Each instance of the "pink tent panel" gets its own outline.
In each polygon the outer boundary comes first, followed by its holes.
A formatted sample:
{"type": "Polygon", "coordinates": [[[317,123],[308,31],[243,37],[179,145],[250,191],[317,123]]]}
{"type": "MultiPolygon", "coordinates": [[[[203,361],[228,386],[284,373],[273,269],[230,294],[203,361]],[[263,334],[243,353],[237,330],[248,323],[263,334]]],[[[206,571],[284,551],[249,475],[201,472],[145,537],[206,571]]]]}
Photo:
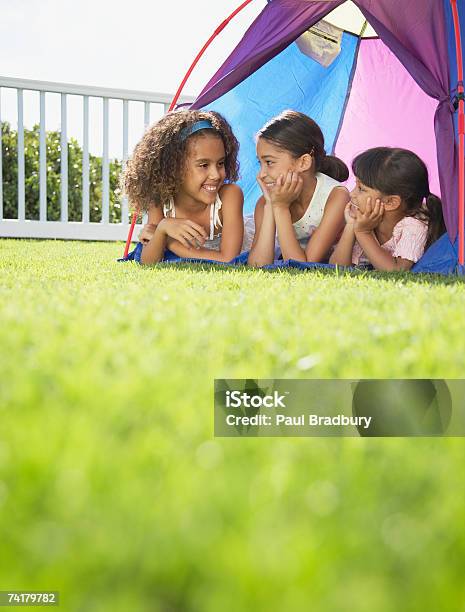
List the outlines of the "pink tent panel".
{"type": "MultiPolygon", "coordinates": [[[[349,164],[356,155],[371,147],[380,146],[402,147],[412,150],[420,156],[428,167],[431,192],[440,195],[435,134],[434,133],[434,114],[438,103],[423,92],[399,61],[380,39],[369,39],[361,41],[356,69],[343,123],[334,153],[349,164]]],[[[352,173],[348,181],[349,188],[354,184],[352,173]]]]}

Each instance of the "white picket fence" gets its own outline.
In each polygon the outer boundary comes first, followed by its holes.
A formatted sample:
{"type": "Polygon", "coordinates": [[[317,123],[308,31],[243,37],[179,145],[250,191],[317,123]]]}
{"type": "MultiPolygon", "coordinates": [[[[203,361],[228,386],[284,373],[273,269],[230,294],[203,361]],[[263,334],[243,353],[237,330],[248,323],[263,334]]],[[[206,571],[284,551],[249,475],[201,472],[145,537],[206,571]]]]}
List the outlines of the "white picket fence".
{"type": "MultiPolygon", "coordinates": [[[[17,91],[17,125],[18,141],[17,145],[18,165],[17,180],[18,190],[18,219],[4,219],[3,214],[3,190],[2,151],[0,146],[0,237],[77,239],[82,240],[125,240],[128,232],[128,203],[126,198],[122,199],[121,223],[110,222],[109,100],[122,100],[123,107],[122,116],[123,168],[128,156],[128,145],[129,105],[133,102],[144,102],[144,124],[146,128],[150,121],[150,104],[162,104],[166,113],[173,96],[168,94],[56,83],[5,77],[0,77],[0,130],[1,128],[1,96],[2,88],[11,88],[17,91]],[[39,91],[40,116],[39,147],[39,220],[30,220],[26,219],[25,190],[24,110],[24,91],[39,91]],[[68,221],[67,95],[82,96],[83,155],[82,160],[82,221],[68,221]],[[60,197],[61,213],[59,221],[47,221],[47,172],[45,119],[46,115],[46,93],[58,93],[61,97],[61,140],[60,197]],[[102,145],[102,220],[97,223],[90,222],[89,197],[89,98],[97,98],[101,100],[103,116],[102,145]]],[[[180,98],[179,102],[191,102],[193,98],[185,96],[180,98]]],[[[137,237],[138,231],[133,236],[137,237]]]]}

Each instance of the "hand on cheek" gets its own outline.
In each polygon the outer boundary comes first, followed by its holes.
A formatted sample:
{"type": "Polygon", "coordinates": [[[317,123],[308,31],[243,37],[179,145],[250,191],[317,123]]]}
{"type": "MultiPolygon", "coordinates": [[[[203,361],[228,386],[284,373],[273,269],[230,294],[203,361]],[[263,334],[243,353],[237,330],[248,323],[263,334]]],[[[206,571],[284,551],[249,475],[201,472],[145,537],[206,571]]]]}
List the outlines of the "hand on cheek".
{"type": "Polygon", "coordinates": [[[302,190],[303,184],[303,179],[299,173],[292,171],[288,171],[287,175],[280,174],[277,180],[274,188],[271,192],[271,202],[274,207],[288,209],[292,203],[294,201],[298,198],[302,190]]]}
{"type": "Polygon", "coordinates": [[[384,204],[378,198],[373,206],[372,202],[372,198],[369,197],[366,202],[365,210],[362,212],[358,208],[354,225],[354,229],[356,233],[371,233],[380,223],[384,214],[384,204]]]}

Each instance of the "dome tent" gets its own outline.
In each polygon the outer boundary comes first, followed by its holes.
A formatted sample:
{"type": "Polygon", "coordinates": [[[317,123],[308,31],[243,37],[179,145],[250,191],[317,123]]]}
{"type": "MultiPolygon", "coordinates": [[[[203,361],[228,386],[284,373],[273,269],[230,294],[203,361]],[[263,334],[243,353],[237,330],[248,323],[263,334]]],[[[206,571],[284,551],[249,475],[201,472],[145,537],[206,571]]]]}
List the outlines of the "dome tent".
{"type": "MultiPolygon", "coordinates": [[[[448,234],[435,244],[413,268],[417,271],[453,272],[457,269],[458,204],[459,200],[458,121],[453,101],[456,96],[457,66],[452,4],[455,0],[334,0],[270,0],[262,12],[251,25],[238,45],[201,92],[190,108],[206,108],[221,112],[231,124],[240,142],[241,184],[245,197],[245,212],[251,212],[259,193],[255,180],[257,169],[253,135],[266,121],[286,108],[302,111],[317,121],[325,134],[326,149],[348,162],[359,152],[373,146],[398,146],[414,150],[428,164],[431,191],[441,196],[448,234]],[[316,61],[307,51],[305,37],[313,35],[327,40],[336,50],[327,62],[316,61]],[[319,31],[306,33],[318,23],[319,31]]],[[[459,18],[463,29],[465,9],[461,1],[459,18]]],[[[457,90],[463,98],[463,86],[457,90]]]]}

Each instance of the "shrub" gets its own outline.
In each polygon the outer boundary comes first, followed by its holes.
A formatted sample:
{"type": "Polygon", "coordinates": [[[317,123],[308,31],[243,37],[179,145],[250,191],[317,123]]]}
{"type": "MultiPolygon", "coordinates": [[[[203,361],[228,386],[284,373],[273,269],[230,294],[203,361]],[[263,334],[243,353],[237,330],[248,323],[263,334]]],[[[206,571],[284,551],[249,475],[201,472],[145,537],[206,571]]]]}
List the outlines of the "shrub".
{"type": "MultiPolygon", "coordinates": [[[[8,122],[2,122],[3,213],[4,218],[18,218],[18,183],[17,179],[18,165],[17,145],[18,135],[8,122]]],[[[39,220],[39,125],[34,125],[32,129],[24,129],[25,177],[25,201],[26,219],[39,220]]],[[[60,220],[61,208],[60,200],[61,170],[61,131],[48,131],[46,135],[47,199],[47,220],[54,221],[60,220]]],[[[73,221],[82,221],[82,149],[75,138],[70,138],[67,143],[68,151],[68,220],[73,221]]],[[[89,213],[91,222],[100,222],[102,217],[102,158],[89,154],[89,213]]],[[[113,159],[109,163],[110,185],[110,222],[121,222],[121,193],[119,185],[119,179],[122,168],[121,160],[113,159]]]]}

